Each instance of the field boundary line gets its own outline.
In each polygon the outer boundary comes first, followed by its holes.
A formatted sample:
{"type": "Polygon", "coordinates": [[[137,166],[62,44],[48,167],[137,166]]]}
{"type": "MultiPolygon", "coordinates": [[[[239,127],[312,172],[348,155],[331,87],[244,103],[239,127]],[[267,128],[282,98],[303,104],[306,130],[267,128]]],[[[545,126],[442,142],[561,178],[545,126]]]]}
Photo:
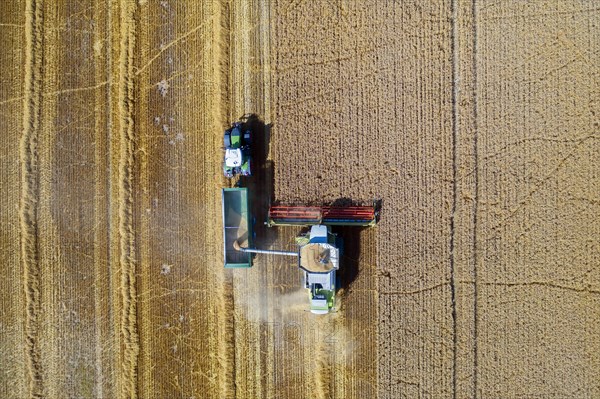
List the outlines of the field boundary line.
{"type": "Polygon", "coordinates": [[[44,378],[41,360],[40,345],[38,341],[41,307],[40,299],[41,273],[38,251],[38,234],[39,174],[39,158],[38,147],[42,93],[43,55],[43,17],[42,4],[35,0],[31,0],[26,3],[25,44],[25,67],[23,107],[23,132],[20,144],[21,174],[21,191],[20,210],[21,232],[21,256],[23,268],[23,277],[25,300],[25,343],[30,395],[35,398],[44,397],[44,378]]]}

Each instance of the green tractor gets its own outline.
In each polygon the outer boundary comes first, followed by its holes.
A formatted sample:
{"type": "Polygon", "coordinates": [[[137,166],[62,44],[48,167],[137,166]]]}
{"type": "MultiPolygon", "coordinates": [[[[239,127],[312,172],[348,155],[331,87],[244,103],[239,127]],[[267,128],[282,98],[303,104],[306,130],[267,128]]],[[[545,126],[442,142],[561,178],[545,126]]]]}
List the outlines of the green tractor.
{"type": "Polygon", "coordinates": [[[225,155],[223,165],[223,172],[226,177],[231,178],[238,174],[244,176],[251,176],[251,150],[250,146],[252,133],[243,117],[240,121],[233,123],[231,127],[224,132],[224,139],[225,155]]]}

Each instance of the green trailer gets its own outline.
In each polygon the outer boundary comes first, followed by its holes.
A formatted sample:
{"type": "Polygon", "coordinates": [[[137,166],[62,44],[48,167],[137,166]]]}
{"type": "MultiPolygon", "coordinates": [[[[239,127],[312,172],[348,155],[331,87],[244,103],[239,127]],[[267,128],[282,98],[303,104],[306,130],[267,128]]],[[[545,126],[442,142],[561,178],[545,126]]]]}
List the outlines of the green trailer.
{"type": "Polygon", "coordinates": [[[252,247],[252,216],[249,211],[249,204],[247,188],[224,188],[222,191],[222,213],[223,227],[224,249],[224,264],[225,268],[248,268],[252,266],[252,254],[240,251],[235,248],[236,243],[245,247],[252,247]]]}

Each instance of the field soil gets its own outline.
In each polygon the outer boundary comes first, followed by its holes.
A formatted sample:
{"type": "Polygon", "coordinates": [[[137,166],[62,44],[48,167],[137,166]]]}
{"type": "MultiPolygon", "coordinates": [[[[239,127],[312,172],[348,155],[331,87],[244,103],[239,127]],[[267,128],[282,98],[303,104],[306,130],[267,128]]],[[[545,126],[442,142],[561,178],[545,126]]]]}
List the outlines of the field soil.
{"type": "Polygon", "coordinates": [[[64,1],[15,0],[0,3],[0,114],[3,130],[0,151],[0,260],[0,397],[158,398],[598,398],[600,392],[600,4],[586,1],[468,1],[228,0],[194,1],[116,0],[64,1]],[[220,189],[238,183],[249,187],[258,248],[294,250],[299,227],[265,227],[266,210],[272,201],[287,204],[381,204],[380,222],[373,228],[342,227],[335,231],[344,239],[338,311],[324,316],[311,315],[295,259],[257,254],[252,269],[224,269],[220,189]],[[244,114],[252,115],[254,176],[238,181],[222,177],[223,130],[244,114]]]}

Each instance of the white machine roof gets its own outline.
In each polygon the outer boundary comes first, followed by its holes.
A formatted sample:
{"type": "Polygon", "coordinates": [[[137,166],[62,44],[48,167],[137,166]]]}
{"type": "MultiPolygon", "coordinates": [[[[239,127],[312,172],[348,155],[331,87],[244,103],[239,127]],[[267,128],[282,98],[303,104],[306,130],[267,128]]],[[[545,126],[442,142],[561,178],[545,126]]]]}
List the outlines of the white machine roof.
{"type": "Polygon", "coordinates": [[[335,277],[335,273],[332,272],[328,273],[315,273],[307,272],[306,277],[307,283],[310,285],[316,284],[320,284],[323,289],[331,290],[336,282],[333,281],[335,277]]]}
{"type": "Polygon", "coordinates": [[[311,242],[315,242],[312,240],[316,240],[316,242],[327,242],[327,226],[323,225],[314,225],[311,227],[310,234],[310,238],[311,242]]]}
{"type": "Polygon", "coordinates": [[[225,163],[227,167],[237,167],[241,166],[242,162],[242,151],[239,149],[226,149],[225,158],[225,163]]]}

